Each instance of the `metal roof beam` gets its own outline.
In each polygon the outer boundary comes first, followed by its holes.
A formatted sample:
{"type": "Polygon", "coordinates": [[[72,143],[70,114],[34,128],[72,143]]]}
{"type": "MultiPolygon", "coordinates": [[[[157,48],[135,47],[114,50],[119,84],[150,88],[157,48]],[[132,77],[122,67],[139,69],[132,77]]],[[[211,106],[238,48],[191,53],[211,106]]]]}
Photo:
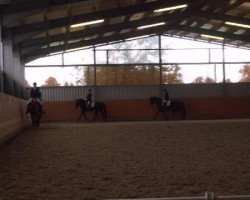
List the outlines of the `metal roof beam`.
{"type": "MultiPolygon", "coordinates": [[[[162,26],[150,29],[138,30],[132,31],[132,32],[114,35],[93,39],[80,41],[78,42],[68,44],[68,49],[72,49],[87,46],[100,44],[114,41],[123,40],[129,38],[134,37],[151,34],[164,32],[170,28],[166,25],[165,25],[163,26],[162,26]]],[[[29,56],[43,55],[47,55],[50,53],[62,51],[66,50],[64,45],[57,45],[59,46],[54,46],[49,48],[45,48],[39,49],[36,47],[23,48],[19,51],[21,51],[21,55],[22,57],[29,56]]]]}
{"type": "MultiPolygon", "coordinates": [[[[68,45],[68,49],[78,48],[81,47],[93,45],[110,42],[114,41],[123,40],[129,38],[134,37],[151,34],[160,34],[170,30],[178,30],[192,32],[200,34],[207,34],[216,36],[223,37],[226,39],[237,40],[241,41],[248,42],[250,43],[250,39],[249,35],[239,35],[211,30],[204,29],[191,27],[182,25],[172,26],[165,25],[159,27],[133,31],[128,33],[118,35],[103,37],[95,39],[85,40],[79,42],[71,43],[68,45]]],[[[55,52],[63,51],[65,46],[63,45],[54,46],[54,47],[38,49],[36,48],[22,48],[21,50],[21,54],[23,57],[27,56],[46,55],[50,53],[55,52]]]]}
{"type": "Polygon", "coordinates": [[[249,24],[250,20],[250,18],[238,17],[239,16],[228,15],[220,13],[214,13],[203,11],[198,11],[196,12],[199,17],[213,20],[226,21],[231,21],[237,23],[245,24],[249,24]]]}
{"type": "MultiPolygon", "coordinates": [[[[13,34],[18,34],[27,32],[38,31],[38,30],[42,32],[49,29],[53,29],[58,27],[67,26],[70,21],[72,25],[73,24],[79,23],[85,21],[89,21],[102,18],[112,18],[120,16],[132,14],[141,12],[145,12],[149,11],[166,6],[171,6],[176,5],[177,1],[179,3],[177,4],[184,3],[191,3],[199,1],[200,0],[185,0],[171,1],[171,2],[164,0],[160,0],[154,2],[139,4],[123,7],[116,8],[114,9],[104,10],[91,13],[84,13],[86,14],[72,16],[71,22],[69,17],[65,17],[46,21],[33,23],[16,27],[11,28],[13,32],[13,34]]],[[[208,1],[212,1],[210,0],[205,0],[208,1]]]]}
{"type": "MultiPolygon", "coordinates": [[[[130,29],[147,24],[161,22],[166,20],[177,19],[186,18],[190,16],[194,16],[196,14],[188,11],[187,12],[177,13],[173,13],[154,17],[146,19],[141,19],[132,21],[124,22],[116,24],[99,27],[92,28],[86,29],[82,31],[78,31],[72,32],[71,31],[70,36],[68,39],[77,39],[93,35],[97,33],[99,34],[103,34],[106,32],[116,31],[120,31],[124,29],[130,29]]],[[[43,44],[45,44],[49,42],[57,42],[65,40],[65,38],[67,38],[67,34],[65,33],[66,34],[61,34],[53,35],[48,38],[49,37],[44,37],[40,38],[30,39],[20,43],[20,47],[25,47],[43,44]]]]}
{"type": "Polygon", "coordinates": [[[205,29],[193,27],[181,25],[177,25],[172,27],[174,28],[172,29],[182,31],[191,32],[199,34],[204,34],[211,35],[215,36],[222,37],[225,39],[235,40],[242,41],[249,43],[250,43],[250,35],[241,35],[225,32],[218,31],[214,30],[205,29]]]}
{"type": "MultiPolygon", "coordinates": [[[[177,13],[167,14],[163,16],[159,16],[150,18],[146,20],[141,19],[125,23],[121,23],[102,27],[99,27],[87,29],[83,31],[79,31],[73,32],[70,33],[70,38],[68,39],[77,39],[83,37],[89,36],[94,34],[97,33],[104,34],[102,33],[113,31],[119,31],[123,29],[131,28],[135,28],[142,25],[158,22],[166,20],[173,20],[185,18],[192,16],[200,17],[205,18],[212,20],[212,19],[217,20],[230,20],[235,22],[242,23],[248,22],[249,19],[241,17],[239,17],[228,15],[216,13],[212,13],[201,11],[194,12],[190,13],[189,10],[188,10],[181,13],[177,13]]],[[[66,35],[67,34],[57,34],[59,35],[50,36],[50,38],[46,38],[46,37],[27,40],[21,43],[20,46],[27,47],[27,46],[38,45],[43,44],[50,41],[53,42],[61,41],[65,39],[66,35]]],[[[16,44],[21,41],[16,39],[17,36],[14,36],[14,43],[16,44]]]]}
{"type": "Polygon", "coordinates": [[[45,7],[57,6],[67,4],[69,4],[73,2],[75,3],[80,2],[84,2],[89,0],[73,0],[75,1],[69,0],[29,0],[31,1],[26,1],[18,2],[11,4],[7,4],[2,6],[2,12],[4,15],[7,14],[15,14],[20,12],[37,10],[41,10],[47,8],[45,7]]]}

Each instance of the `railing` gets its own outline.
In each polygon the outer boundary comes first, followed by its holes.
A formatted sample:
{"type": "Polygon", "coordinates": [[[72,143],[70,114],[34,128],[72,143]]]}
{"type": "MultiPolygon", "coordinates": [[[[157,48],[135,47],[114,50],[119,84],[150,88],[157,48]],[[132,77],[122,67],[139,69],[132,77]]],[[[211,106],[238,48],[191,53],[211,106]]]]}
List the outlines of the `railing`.
{"type": "MultiPolygon", "coordinates": [[[[73,100],[77,98],[84,98],[88,92],[88,89],[91,88],[94,100],[114,100],[137,99],[146,99],[152,96],[163,96],[163,88],[167,88],[170,98],[205,98],[228,97],[250,97],[250,83],[228,83],[224,84],[186,84],[158,85],[152,85],[130,86],[95,86],[59,87],[55,87],[41,88],[42,96],[43,100],[50,101],[69,101],[73,100]]],[[[26,89],[27,93],[29,89],[26,89]]]]}

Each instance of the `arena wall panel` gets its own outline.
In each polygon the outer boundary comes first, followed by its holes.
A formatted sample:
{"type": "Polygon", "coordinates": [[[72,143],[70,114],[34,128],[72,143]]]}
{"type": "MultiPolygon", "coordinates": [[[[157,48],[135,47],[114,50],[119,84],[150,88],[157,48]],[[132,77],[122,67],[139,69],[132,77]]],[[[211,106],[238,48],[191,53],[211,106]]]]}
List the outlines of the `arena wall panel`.
{"type": "MultiPolygon", "coordinates": [[[[250,97],[232,97],[230,98],[219,97],[215,98],[192,98],[182,99],[185,105],[186,109],[186,118],[191,120],[196,119],[217,119],[240,118],[250,118],[250,97]]],[[[153,117],[156,111],[156,107],[149,104],[149,99],[136,99],[132,100],[108,100],[102,101],[106,104],[108,116],[107,121],[119,121],[148,120],[153,120],[153,117]]],[[[43,117],[43,121],[76,121],[80,113],[80,109],[76,109],[74,101],[48,101],[44,103],[46,113],[43,117]]],[[[170,112],[168,112],[169,120],[180,120],[181,117],[178,113],[176,117],[172,117],[170,112]]],[[[163,114],[159,114],[156,120],[164,120],[163,114]]],[[[87,115],[89,119],[92,119],[94,113],[88,113],[87,115]]],[[[97,121],[102,121],[101,115],[97,119],[97,121]]],[[[81,121],[84,122],[84,118],[82,117],[81,121]]]]}
{"type": "Polygon", "coordinates": [[[23,100],[1,93],[0,94],[0,144],[4,143],[7,140],[17,133],[21,132],[28,125],[29,121],[28,117],[25,114],[25,110],[26,102],[23,100]]]}
{"type": "Polygon", "coordinates": [[[212,84],[183,84],[153,85],[129,86],[81,86],[73,87],[69,86],[65,87],[55,87],[41,88],[42,96],[43,100],[48,101],[71,101],[77,98],[85,98],[89,88],[92,88],[93,99],[101,101],[106,100],[123,100],[146,99],[151,96],[155,96],[162,97],[164,94],[163,88],[167,88],[170,96],[170,98],[178,98],[183,99],[192,98],[203,98],[226,97],[250,97],[250,83],[236,83],[216,84],[210,83],[212,84]]]}

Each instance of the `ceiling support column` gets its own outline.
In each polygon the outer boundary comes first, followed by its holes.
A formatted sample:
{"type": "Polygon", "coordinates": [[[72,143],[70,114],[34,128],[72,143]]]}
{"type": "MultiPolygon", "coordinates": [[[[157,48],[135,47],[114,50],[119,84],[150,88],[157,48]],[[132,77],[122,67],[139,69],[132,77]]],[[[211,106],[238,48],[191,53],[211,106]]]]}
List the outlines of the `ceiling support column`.
{"type": "Polygon", "coordinates": [[[158,49],[159,53],[159,71],[160,75],[159,77],[160,81],[159,79],[160,84],[159,91],[159,96],[163,96],[161,95],[163,90],[163,85],[162,70],[162,50],[161,39],[161,35],[158,35],[158,42],[159,42],[158,46],[159,50],[158,49]]]}
{"type": "Polygon", "coordinates": [[[4,93],[14,96],[14,86],[13,82],[14,82],[13,76],[14,72],[13,59],[13,53],[12,38],[12,34],[10,30],[8,30],[7,32],[6,30],[5,36],[3,39],[3,81],[4,85],[3,89],[4,93]]]}
{"type": "MultiPolygon", "coordinates": [[[[0,92],[3,92],[3,86],[4,88],[3,83],[3,53],[2,38],[2,20],[0,20],[0,88],[0,92]]],[[[2,18],[1,8],[0,11],[0,19],[2,18]]]]}

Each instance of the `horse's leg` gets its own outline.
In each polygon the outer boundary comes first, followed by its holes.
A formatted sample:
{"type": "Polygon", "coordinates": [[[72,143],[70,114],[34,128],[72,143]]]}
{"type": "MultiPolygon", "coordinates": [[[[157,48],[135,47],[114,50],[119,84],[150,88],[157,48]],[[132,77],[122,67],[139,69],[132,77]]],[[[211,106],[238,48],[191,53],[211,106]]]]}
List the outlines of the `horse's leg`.
{"type": "Polygon", "coordinates": [[[153,118],[155,120],[160,111],[161,110],[157,110],[153,118]]]}
{"type": "MultiPolygon", "coordinates": [[[[83,111],[81,113],[78,119],[77,122],[79,122],[80,119],[83,114],[83,111]]],[[[84,115],[84,116],[86,116],[84,115]]],[[[87,118],[85,117],[85,118],[87,118]]]]}
{"type": "Polygon", "coordinates": [[[185,119],[186,111],[185,106],[182,102],[181,107],[181,109],[180,110],[182,115],[182,119],[185,119]]]}
{"type": "Polygon", "coordinates": [[[173,109],[172,116],[173,117],[175,117],[176,111],[176,109],[173,109]]]}
{"type": "Polygon", "coordinates": [[[90,122],[91,121],[87,118],[86,113],[87,112],[83,112],[83,115],[86,121],[90,122]]]}
{"type": "Polygon", "coordinates": [[[35,116],[34,119],[34,127],[38,127],[38,116],[35,116]]]}
{"type": "Polygon", "coordinates": [[[31,119],[32,127],[35,127],[34,115],[33,117],[31,114],[31,119]]]}
{"type": "Polygon", "coordinates": [[[168,119],[166,112],[165,113],[164,109],[162,109],[162,112],[166,120],[167,119],[168,119]]]}
{"type": "Polygon", "coordinates": [[[95,120],[98,114],[98,110],[96,108],[95,112],[94,117],[92,121],[96,121],[95,120]]]}
{"type": "Polygon", "coordinates": [[[38,116],[37,119],[37,127],[39,127],[41,118],[41,116],[38,116]]]}
{"type": "Polygon", "coordinates": [[[103,117],[103,121],[105,121],[105,115],[103,110],[101,108],[100,111],[103,117]]]}

